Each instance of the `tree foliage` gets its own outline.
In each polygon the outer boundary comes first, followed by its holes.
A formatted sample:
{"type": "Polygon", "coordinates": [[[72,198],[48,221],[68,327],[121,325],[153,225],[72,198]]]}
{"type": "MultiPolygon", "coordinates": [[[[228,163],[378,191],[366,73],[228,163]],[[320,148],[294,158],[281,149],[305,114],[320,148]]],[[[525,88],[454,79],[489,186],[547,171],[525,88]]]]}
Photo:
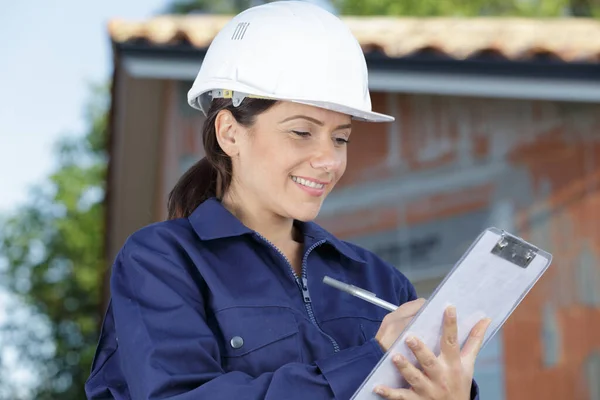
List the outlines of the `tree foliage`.
{"type": "MultiPolygon", "coordinates": [[[[540,17],[581,16],[588,17],[593,16],[600,17],[600,0],[594,0],[430,0],[332,0],[328,1],[338,10],[339,14],[360,16],[379,15],[414,16],[420,17],[441,16],[507,16],[540,17]]],[[[269,0],[223,0],[218,2],[207,0],[174,0],[166,11],[173,13],[189,13],[198,12],[224,14],[235,14],[251,6],[269,2],[269,0]]],[[[324,0],[320,3],[328,3],[324,0]]]]}
{"type": "Polygon", "coordinates": [[[256,5],[269,2],[271,1],[243,0],[222,0],[218,1],[210,0],[175,0],[166,8],[166,13],[180,14],[197,13],[230,14],[236,14],[243,10],[256,5]]]}
{"type": "Polygon", "coordinates": [[[423,17],[440,16],[508,16],[533,17],[588,16],[598,15],[600,4],[595,0],[469,0],[465,1],[457,0],[409,0],[405,1],[387,0],[332,0],[342,14],[353,15],[390,15],[423,17]]]}
{"type": "Polygon", "coordinates": [[[85,135],[62,140],[57,147],[58,167],[46,182],[33,190],[28,201],[11,216],[5,217],[0,234],[0,253],[4,259],[1,283],[19,306],[9,308],[2,336],[4,345],[16,350],[19,355],[19,366],[29,368],[35,385],[31,398],[43,400],[48,399],[80,400],[84,398],[83,385],[88,375],[98,335],[101,273],[105,265],[103,258],[103,213],[102,202],[105,179],[106,161],[105,149],[106,133],[107,91],[97,87],[86,110],[86,117],[89,122],[89,130],[85,135]]]}

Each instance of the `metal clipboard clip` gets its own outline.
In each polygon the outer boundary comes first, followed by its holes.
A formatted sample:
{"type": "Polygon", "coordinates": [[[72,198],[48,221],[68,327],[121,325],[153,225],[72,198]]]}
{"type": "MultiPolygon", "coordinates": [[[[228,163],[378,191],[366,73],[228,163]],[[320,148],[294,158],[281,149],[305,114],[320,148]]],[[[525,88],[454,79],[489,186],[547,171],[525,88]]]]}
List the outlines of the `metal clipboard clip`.
{"type": "Polygon", "coordinates": [[[490,252],[522,268],[527,268],[531,262],[538,253],[539,249],[531,244],[527,243],[520,239],[504,232],[503,232],[497,243],[490,252]]]}

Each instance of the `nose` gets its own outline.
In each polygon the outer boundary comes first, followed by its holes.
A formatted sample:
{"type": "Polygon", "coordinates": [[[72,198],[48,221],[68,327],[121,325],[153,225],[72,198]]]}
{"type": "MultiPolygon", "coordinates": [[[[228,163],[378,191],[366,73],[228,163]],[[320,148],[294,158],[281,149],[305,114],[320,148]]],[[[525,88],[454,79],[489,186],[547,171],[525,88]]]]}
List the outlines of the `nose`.
{"type": "Polygon", "coordinates": [[[328,172],[335,172],[343,165],[345,154],[342,148],[337,148],[331,140],[326,140],[324,141],[320,141],[319,146],[314,156],[311,161],[311,166],[316,169],[322,169],[328,172]]]}

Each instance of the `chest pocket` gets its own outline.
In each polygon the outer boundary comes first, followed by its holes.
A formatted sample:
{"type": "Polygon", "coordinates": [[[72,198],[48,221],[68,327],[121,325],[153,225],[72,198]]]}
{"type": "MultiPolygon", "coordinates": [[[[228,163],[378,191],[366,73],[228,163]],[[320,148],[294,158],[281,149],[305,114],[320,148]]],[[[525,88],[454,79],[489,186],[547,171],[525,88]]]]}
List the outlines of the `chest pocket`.
{"type": "Polygon", "coordinates": [[[383,319],[387,313],[387,311],[369,303],[363,301],[352,296],[346,295],[337,299],[337,307],[332,307],[328,311],[328,315],[321,320],[321,326],[336,339],[342,348],[359,346],[374,338],[379,329],[383,319]]]}
{"type": "Polygon", "coordinates": [[[280,307],[257,307],[239,306],[218,311],[215,316],[221,329],[223,340],[222,364],[226,371],[240,371],[255,377],[266,372],[272,372],[287,363],[301,361],[300,340],[297,322],[291,310],[280,307]]]}

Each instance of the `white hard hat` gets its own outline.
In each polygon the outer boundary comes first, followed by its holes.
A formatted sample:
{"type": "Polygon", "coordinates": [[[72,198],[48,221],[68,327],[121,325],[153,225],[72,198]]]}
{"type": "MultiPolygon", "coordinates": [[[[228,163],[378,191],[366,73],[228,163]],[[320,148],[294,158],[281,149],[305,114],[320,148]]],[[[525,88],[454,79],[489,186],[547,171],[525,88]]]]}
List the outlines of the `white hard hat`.
{"type": "Polygon", "coordinates": [[[188,94],[188,104],[206,113],[212,99],[220,97],[231,98],[236,107],[246,97],[254,97],[290,101],[314,106],[350,115],[355,119],[374,122],[394,121],[393,117],[372,111],[368,82],[367,66],[361,47],[346,25],[336,16],[316,5],[301,1],[278,1],[250,8],[234,17],[216,36],[208,49],[198,74],[188,94]]]}

